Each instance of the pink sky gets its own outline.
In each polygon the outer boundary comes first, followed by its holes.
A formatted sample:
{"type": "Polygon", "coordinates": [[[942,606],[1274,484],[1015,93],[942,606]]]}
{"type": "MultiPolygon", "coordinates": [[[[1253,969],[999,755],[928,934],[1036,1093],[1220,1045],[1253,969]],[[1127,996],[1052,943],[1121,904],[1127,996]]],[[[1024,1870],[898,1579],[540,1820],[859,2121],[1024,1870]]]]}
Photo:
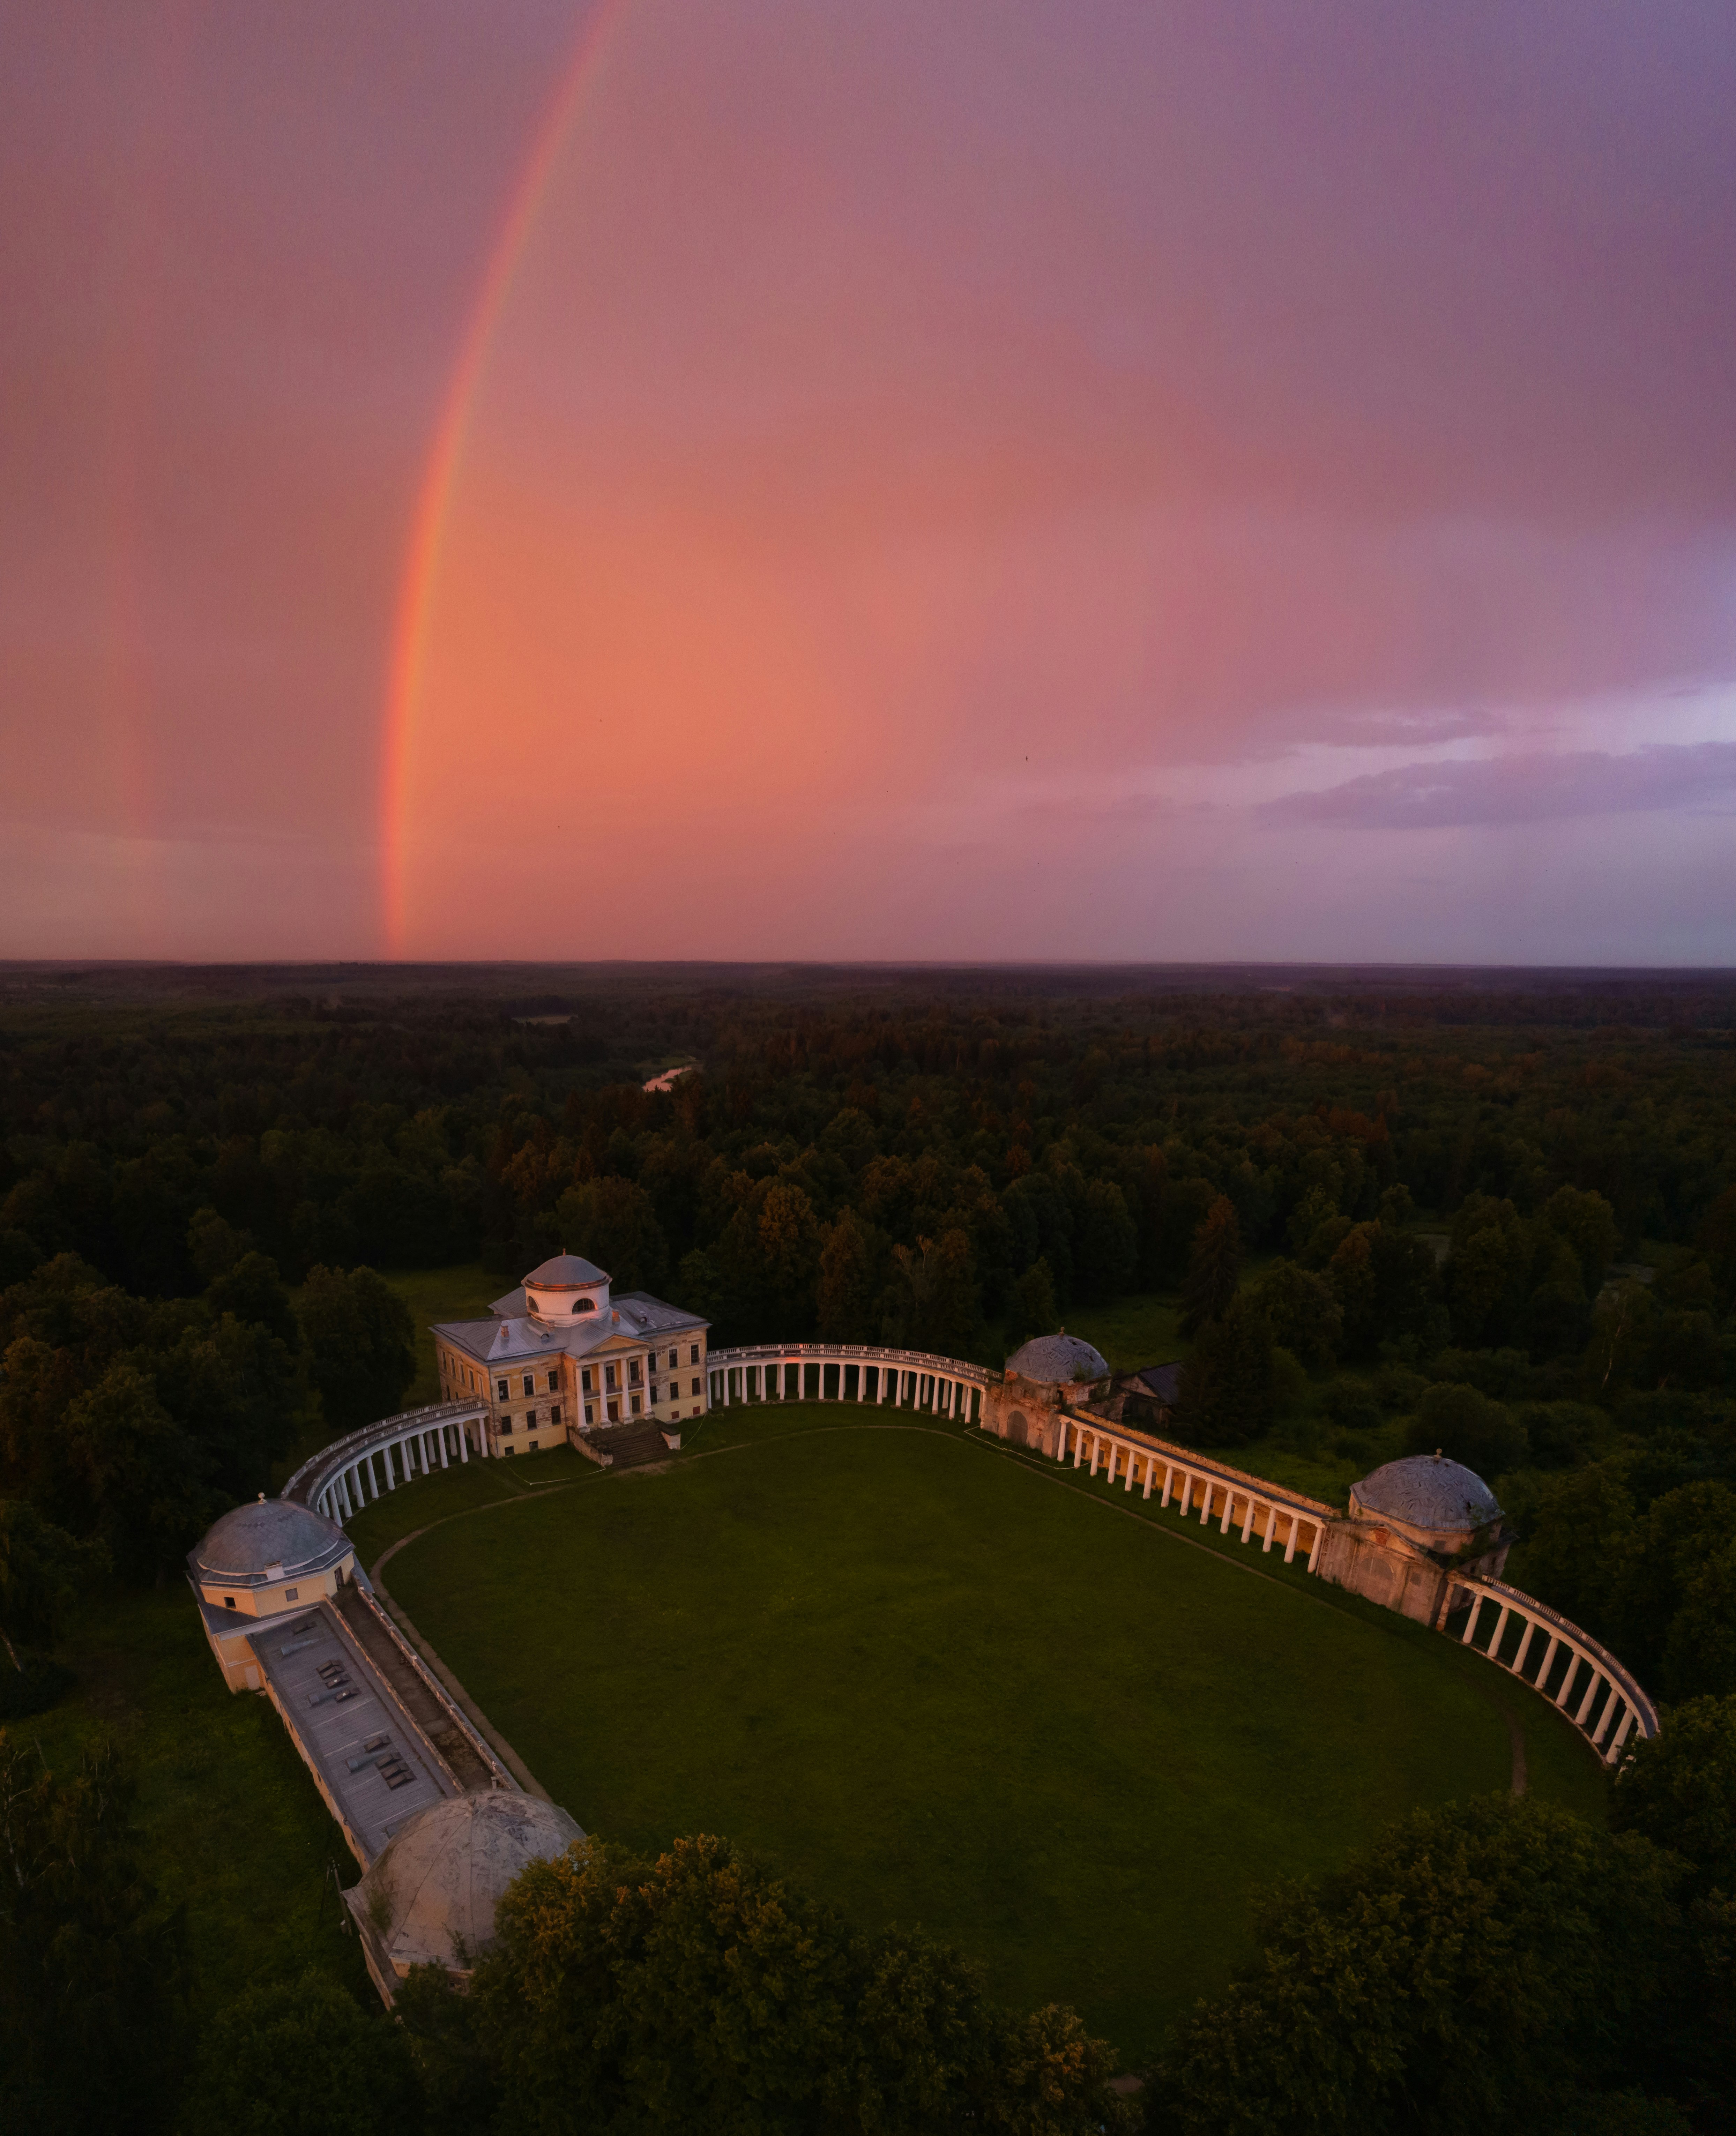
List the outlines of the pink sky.
{"type": "Polygon", "coordinates": [[[1736,943],[1736,39],[1716,7],[977,4],[457,6],[27,7],[2,4],[7,66],[0,71],[0,955],[1286,959],[1731,963],[1736,943]]]}

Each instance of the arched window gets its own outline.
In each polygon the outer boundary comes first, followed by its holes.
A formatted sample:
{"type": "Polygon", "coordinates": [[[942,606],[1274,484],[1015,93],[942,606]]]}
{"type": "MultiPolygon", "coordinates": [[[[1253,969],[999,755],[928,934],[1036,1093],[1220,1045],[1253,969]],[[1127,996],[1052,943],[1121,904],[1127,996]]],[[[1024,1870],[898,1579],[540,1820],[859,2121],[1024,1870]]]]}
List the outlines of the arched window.
{"type": "Polygon", "coordinates": [[[581,1298],[575,1300],[571,1309],[573,1314],[593,1312],[596,1309],[595,1301],[588,1298],[581,1298]]]}

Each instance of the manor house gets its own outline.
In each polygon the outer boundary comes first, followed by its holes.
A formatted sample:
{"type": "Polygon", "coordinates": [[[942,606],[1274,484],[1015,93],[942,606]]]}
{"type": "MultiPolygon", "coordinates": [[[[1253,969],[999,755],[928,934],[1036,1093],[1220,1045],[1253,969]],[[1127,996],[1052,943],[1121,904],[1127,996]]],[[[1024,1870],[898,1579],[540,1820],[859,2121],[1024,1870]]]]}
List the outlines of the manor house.
{"type": "Polygon", "coordinates": [[[682,1419],[703,1415],[708,1406],[708,1322],[642,1292],[611,1295],[610,1276],[583,1258],[562,1252],[528,1274],[520,1286],[494,1303],[489,1318],[434,1326],[442,1400],[486,1401],[489,1454],[533,1452],[610,1426],[639,1423],[673,1430],[682,1419]]]}

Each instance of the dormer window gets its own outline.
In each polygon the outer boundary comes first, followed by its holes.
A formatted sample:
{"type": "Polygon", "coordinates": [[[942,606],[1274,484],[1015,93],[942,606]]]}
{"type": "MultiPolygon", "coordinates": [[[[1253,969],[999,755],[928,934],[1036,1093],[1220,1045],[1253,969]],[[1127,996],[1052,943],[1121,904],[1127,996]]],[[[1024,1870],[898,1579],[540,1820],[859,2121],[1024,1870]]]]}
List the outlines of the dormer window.
{"type": "Polygon", "coordinates": [[[575,1300],[571,1309],[572,1314],[576,1314],[596,1312],[596,1308],[595,1301],[588,1298],[581,1298],[575,1300]]]}

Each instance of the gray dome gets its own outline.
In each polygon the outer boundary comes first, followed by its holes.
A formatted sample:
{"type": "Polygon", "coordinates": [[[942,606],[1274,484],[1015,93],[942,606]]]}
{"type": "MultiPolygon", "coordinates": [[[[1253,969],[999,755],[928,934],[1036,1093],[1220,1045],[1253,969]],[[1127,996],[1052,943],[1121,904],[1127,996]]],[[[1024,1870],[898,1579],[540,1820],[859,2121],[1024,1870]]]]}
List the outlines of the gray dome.
{"type": "Polygon", "coordinates": [[[523,1279],[524,1284],[546,1289],[586,1287],[610,1281],[610,1277],[596,1265],[581,1257],[564,1253],[549,1259],[523,1279]]]}
{"type": "Polygon", "coordinates": [[[197,1577],[239,1585],[264,1585],[267,1581],[328,1570],[350,1552],[352,1546],[342,1530],[309,1507],[286,1499],[261,1499],[235,1507],[216,1522],[188,1559],[197,1577]]]}
{"type": "Polygon", "coordinates": [[[416,1964],[431,1963],[465,1970],[494,1939],[495,1909],[508,1885],[533,1860],[554,1858],[585,1834],[567,1813],[539,1797],[498,1789],[434,1803],[410,1818],[374,1862],[349,1897],[353,1912],[377,1934],[393,1968],[401,1974],[416,1964]]]}
{"type": "Polygon", "coordinates": [[[1384,1464],[1353,1486],[1355,1498],[1364,1512],[1384,1515],[1421,1528],[1469,1532],[1500,1517],[1502,1510],[1486,1483],[1468,1468],[1440,1454],[1410,1456],[1384,1464]]]}
{"type": "Polygon", "coordinates": [[[1106,1376],[1109,1370],[1107,1363],[1091,1343],[1063,1333],[1033,1338],[1024,1344],[1009,1362],[1007,1369],[1031,1381],[1054,1384],[1093,1381],[1106,1376]]]}

